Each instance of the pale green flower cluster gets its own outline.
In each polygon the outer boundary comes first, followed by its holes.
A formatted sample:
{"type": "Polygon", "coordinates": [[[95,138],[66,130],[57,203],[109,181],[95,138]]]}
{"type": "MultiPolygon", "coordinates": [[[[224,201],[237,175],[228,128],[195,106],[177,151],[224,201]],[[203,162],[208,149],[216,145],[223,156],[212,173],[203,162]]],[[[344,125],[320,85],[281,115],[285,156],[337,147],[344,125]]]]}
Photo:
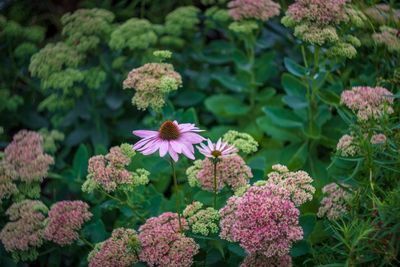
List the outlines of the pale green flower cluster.
{"type": "Polygon", "coordinates": [[[172,52],[168,50],[156,50],[158,51],[154,51],[153,54],[156,58],[160,59],[161,62],[167,59],[170,59],[172,56],[172,52]]]}
{"type": "Polygon", "coordinates": [[[107,40],[113,27],[112,23],[114,19],[114,14],[108,10],[93,8],[95,9],[80,9],[72,13],[67,13],[60,19],[63,26],[62,34],[66,37],[66,42],[77,49],[78,51],[83,52],[89,51],[97,47],[102,39],[107,40]]]}
{"type": "Polygon", "coordinates": [[[229,25],[229,29],[234,32],[239,34],[248,35],[254,33],[252,32],[258,29],[258,24],[254,21],[244,20],[242,21],[237,21],[233,22],[229,25]]]}
{"type": "Polygon", "coordinates": [[[193,162],[193,165],[186,170],[186,174],[188,178],[188,180],[189,186],[194,187],[200,187],[201,185],[198,179],[197,178],[197,174],[202,168],[202,160],[197,160],[193,162]]]}
{"type": "Polygon", "coordinates": [[[39,134],[43,137],[43,147],[44,151],[53,154],[57,151],[58,147],[57,143],[63,141],[65,137],[63,133],[57,130],[53,130],[49,131],[47,128],[43,128],[39,130],[39,134]]]}
{"type": "Polygon", "coordinates": [[[229,131],[223,135],[223,141],[230,144],[234,146],[239,150],[246,154],[249,154],[257,151],[258,147],[258,142],[250,135],[246,133],[239,132],[237,131],[231,130],[229,131]]]}
{"type": "Polygon", "coordinates": [[[144,19],[133,18],[128,20],[124,23],[116,28],[111,34],[111,37],[109,43],[110,48],[114,50],[130,49],[131,50],[143,50],[148,48],[154,45],[157,41],[157,35],[155,30],[155,26],[148,21],[144,19]]]}
{"type": "Polygon", "coordinates": [[[205,25],[210,28],[217,28],[221,26],[222,25],[227,24],[230,20],[231,22],[231,18],[227,9],[222,9],[216,6],[212,6],[205,11],[205,15],[206,19],[205,21],[205,25]]]}
{"type": "Polygon", "coordinates": [[[214,234],[218,233],[219,228],[218,227],[218,222],[220,218],[218,211],[213,208],[209,207],[203,210],[203,204],[200,202],[193,202],[192,204],[187,206],[183,212],[183,215],[187,220],[192,232],[195,234],[200,234],[206,236],[210,234],[214,234]]]}
{"type": "Polygon", "coordinates": [[[184,7],[180,7],[176,9],[170,13],[166,16],[166,20],[164,25],[160,27],[160,32],[164,34],[160,40],[161,44],[168,46],[181,47],[185,44],[185,37],[194,33],[200,21],[198,15],[199,17],[200,10],[193,6],[186,6],[184,7]]]}

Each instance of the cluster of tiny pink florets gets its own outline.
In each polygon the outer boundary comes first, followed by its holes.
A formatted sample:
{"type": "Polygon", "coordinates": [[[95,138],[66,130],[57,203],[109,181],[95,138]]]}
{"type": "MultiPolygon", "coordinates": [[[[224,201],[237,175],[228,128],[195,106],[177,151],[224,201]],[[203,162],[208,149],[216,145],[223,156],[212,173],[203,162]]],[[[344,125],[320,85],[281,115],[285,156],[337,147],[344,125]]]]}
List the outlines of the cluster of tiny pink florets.
{"type": "Polygon", "coordinates": [[[105,191],[110,192],[114,191],[118,185],[123,184],[128,184],[132,183],[132,177],[131,173],[124,168],[124,167],[130,163],[130,158],[123,154],[120,147],[112,147],[109,152],[106,156],[100,155],[95,156],[89,159],[88,170],[89,176],[94,182],[102,187],[105,191]]]}
{"type": "Polygon", "coordinates": [[[255,254],[248,255],[244,260],[240,266],[241,267],[267,267],[265,266],[272,267],[288,267],[292,266],[292,258],[288,255],[281,256],[267,257],[265,255],[257,253],[253,253],[255,254]]]}
{"type": "Polygon", "coordinates": [[[4,152],[4,158],[3,163],[5,174],[15,180],[19,180],[25,182],[41,181],[47,174],[50,165],[54,163],[54,161],[52,157],[44,153],[43,148],[43,138],[37,133],[32,131],[22,130],[13,136],[13,141],[7,146],[4,152]]]}
{"type": "Polygon", "coordinates": [[[44,235],[47,240],[52,241],[62,246],[68,245],[72,243],[79,238],[79,231],[84,223],[88,221],[92,216],[89,210],[89,206],[87,203],[80,201],[60,201],[53,205],[50,210],[48,214],[48,220],[44,235]]]}
{"type": "Polygon", "coordinates": [[[291,4],[288,9],[287,13],[294,21],[299,22],[305,20],[316,23],[321,26],[325,25],[334,24],[338,24],[346,19],[346,13],[344,8],[347,0],[296,0],[295,3],[291,4]]]}
{"type": "MultiPolygon", "coordinates": [[[[145,262],[150,266],[158,266],[162,267],[171,266],[177,266],[184,267],[193,265],[193,256],[198,253],[199,247],[192,238],[187,237],[182,233],[179,232],[179,225],[178,216],[176,213],[166,212],[159,216],[150,218],[139,229],[139,238],[142,250],[139,256],[140,260],[145,262]]],[[[188,230],[188,224],[185,219],[181,219],[182,228],[188,230]]]]}
{"type": "Polygon", "coordinates": [[[313,180],[306,171],[302,171],[290,172],[286,166],[280,164],[272,166],[273,172],[268,174],[268,182],[275,184],[284,188],[290,192],[292,201],[294,202],[297,207],[308,201],[312,200],[315,189],[312,185],[313,180]]]}
{"type": "MultiPolygon", "coordinates": [[[[243,159],[239,155],[235,154],[220,159],[220,160],[217,164],[217,189],[220,190],[226,185],[230,186],[234,190],[235,190],[248,184],[248,180],[253,177],[250,167],[248,167],[243,159]]],[[[209,159],[207,158],[202,161],[201,165],[201,169],[197,173],[197,179],[204,190],[210,191],[214,191],[214,163],[209,159]]]]}
{"type": "Polygon", "coordinates": [[[339,140],[336,147],[338,154],[344,157],[355,156],[359,153],[360,150],[358,144],[356,144],[355,139],[353,136],[346,134],[339,139],[339,140]]]}
{"type": "Polygon", "coordinates": [[[9,221],[0,232],[0,239],[4,245],[5,249],[10,252],[24,252],[41,246],[43,242],[44,226],[43,222],[45,219],[45,215],[47,211],[47,207],[40,201],[29,200],[25,200],[11,205],[6,212],[10,219],[10,223],[9,221]]]}
{"type": "Polygon", "coordinates": [[[88,259],[89,263],[89,267],[127,267],[131,266],[138,261],[138,252],[140,245],[136,231],[130,229],[122,228],[118,228],[113,230],[111,237],[105,241],[101,243],[97,244],[93,251],[89,254],[88,259]]]}
{"type": "Polygon", "coordinates": [[[265,257],[284,256],[288,254],[293,242],[302,239],[303,233],[302,229],[299,225],[299,216],[300,212],[290,198],[290,192],[279,186],[272,184],[267,184],[263,186],[251,186],[242,197],[238,197],[234,196],[229,199],[226,206],[220,210],[221,219],[220,224],[221,231],[220,237],[229,241],[239,242],[240,246],[250,255],[257,253],[264,255],[265,257]]]}
{"type": "Polygon", "coordinates": [[[372,143],[370,144],[377,145],[381,145],[386,143],[387,139],[387,137],[383,134],[374,134],[371,138],[370,142],[372,143]]]}
{"type": "Polygon", "coordinates": [[[123,89],[133,88],[136,92],[131,102],[140,110],[144,110],[150,107],[158,111],[165,104],[164,97],[171,91],[177,90],[182,83],[182,80],[180,74],[176,72],[171,64],[163,63],[148,63],[139,68],[134,69],[130,71],[127,78],[123,82],[123,89]]]}
{"type": "Polygon", "coordinates": [[[354,87],[350,90],[345,90],[341,95],[341,103],[348,107],[350,109],[357,114],[358,119],[361,121],[366,121],[370,119],[378,120],[386,114],[390,114],[394,112],[392,106],[394,99],[392,93],[385,88],[381,87],[354,87]]]}
{"type": "Polygon", "coordinates": [[[320,207],[317,214],[318,217],[322,217],[326,216],[330,220],[336,220],[342,215],[347,212],[348,206],[348,202],[351,197],[350,193],[344,189],[345,185],[340,186],[335,183],[331,183],[323,187],[322,192],[327,195],[322,199],[320,207]]]}
{"type": "Polygon", "coordinates": [[[280,5],[271,0],[234,0],[229,2],[228,6],[229,8],[229,13],[231,17],[235,20],[252,19],[258,19],[262,21],[266,21],[275,16],[279,15],[280,11],[280,5]]]}

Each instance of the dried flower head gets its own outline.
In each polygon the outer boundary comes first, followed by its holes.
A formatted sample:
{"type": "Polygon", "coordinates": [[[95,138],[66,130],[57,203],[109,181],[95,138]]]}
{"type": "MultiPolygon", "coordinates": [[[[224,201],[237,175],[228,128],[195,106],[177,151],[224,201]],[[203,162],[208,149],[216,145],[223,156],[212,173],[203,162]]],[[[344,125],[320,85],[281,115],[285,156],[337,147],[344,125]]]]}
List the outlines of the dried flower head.
{"type": "Polygon", "coordinates": [[[249,154],[257,151],[258,147],[258,142],[250,135],[246,133],[244,133],[232,130],[229,130],[228,132],[223,135],[223,142],[225,142],[234,146],[239,150],[246,154],[249,154]]]}
{"type": "Polygon", "coordinates": [[[348,192],[349,186],[343,184],[339,185],[335,183],[331,183],[323,187],[322,191],[326,196],[322,199],[320,207],[317,214],[318,217],[322,217],[326,216],[330,220],[335,220],[347,212],[348,208],[348,202],[351,197],[351,193],[348,192]]]}
{"type": "Polygon", "coordinates": [[[128,20],[121,25],[116,28],[112,33],[109,43],[110,48],[116,50],[120,50],[126,48],[133,50],[143,50],[148,48],[154,45],[157,41],[157,35],[155,31],[155,27],[149,21],[145,19],[132,18],[128,20]]]}
{"type": "Polygon", "coordinates": [[[303,204],[308,201],[311,201],[315,192],[315,189],[312,185],[313,180],[307,172],[303,171],[289,172],[286,166],[282,165],[276,165],[272,166],[273,172],[268,174],[268,182],[275,184],[284,188],[290,192],[292,200],[297,207],[303,204]]]}
{"type": "Polygon", "coordinates": [[[353,136],[349,135],[345,134],[347,135],[344,135],[340,138],[336,147],[336,149],[341,156],[346,157],[353,157],[359,154],[360,150],[358,145],[355,141],[353,136]]]}
{"type": "MultiPolygon", "coordinates": [[[[253,177],[250,167],[248,167],[243,159],[237,154],[234,154],[220,159],[216,166],[217,174],[217,189],[220,190],[226,185],[230,186],[234,190],[242,187],[248,184],[248,180],[253,177]]],[[[213,161],[208,158],[201,161],[201,168],[199,163],[196,164],[197,168],[188,169],[189,173],[189,177],[191,185],[199,185],[203,189],[212,192],[214,191],[214,165],[213,161]],[[195,178],[197,182],[194,180],[195,178]]]]}
{"type": "Polygon", "coordinates": [[[131,155],[133,155],[132,148],[128,145],[124,144],[119,147],[112,147],[107,155],[99,155],[89,158],[88,173],[87,179],[81,188],[85,192],[91,192],[97,188],[101,188],[107,192],[111,192],[120,189],[125,191],[129,191],[140,185],[144,185],[148,183],[148,177],[150,173],[144,169],[138,169],[134,171],[129,171],[125,168],[131,163],[131,155]]]}
{"type": "Polygon", "coordinates": [[[84,223],[90,220],[92,213],[90,213],[88,204],[84,202],[80,201],[61,201],[54,204],[51,208],[48,214],[48,219],[46,227],[44,234],[45,239],[52,241],[56,243],[61,246],[69,245],[79,238],[79,231],[84,223]]]}
{"type": "Polygon", "coordinates": [[[195,234],[200,234],[206,236],[210,234],[216,234],[219,229],[218,227],[219,215],[218,211],[210,207],[203,209],[203,204],[200,202],[194,202],[188,206],[183,210],[183,215],[187,220],[192,232],[195,234]]]}
{"type": "MultiPolygon", "coordinates": [[[[140,260],[145,262],[150,266],[158,266],[162,267],[171,266],[191,266],[193,263],[193,257],[199,252],[199,247],[192,238],[187,237],[182,233],[179,232],[179,228],[178,215],[170,212],[165,212],[159,216],[150,218],[139,229],[139,237],[142,249],[139,256],[140,260]]],[[[181,222],[183,229],[188,230],[188,224],[185,219],[181,218],[181,222]]]]}
{"type": "Polygon", "coordinates": [[[48,209],[41,201],[25,200],[11,205],[6,212],[10,220],[3,228],[0,233],[0,238],[6,250],[12,253],[14,259],[23,261],[28,260],[35,260],[38,255],[37,248],[41,246],[43,242],[45,213],[47,213],[48,209]]]}
{"type": "Polygon", "coordinates": [[[166,104],[164,99],[169,92],[177,90],[182,84],[182,82],[180,74],[176,72],[171,64],[163,63],[148,63],[141,67],[133,70],[129,72],[128,77],[123,81],[123,89],[131,88],[135,89],[136,93],[131,102],[140,110],[144,110],[150,107],[155,110],[160,110],[166,104]]]}
{"type": "Polygon", "coordinates": [[[257,19],[262,21],[266,21],[280,14],[280,5],[271,0],[233,0],[228,3],[229,11],[230,16],[235,20],[253,19],[257,19]]]}
{"type": "Polygon", "coordinates": [[[263,186],[252,186],[240,197],[234,196],[228,199],[226,206],[220,210],[221,219],[220,224],[221,231],[220,237],[229,241],[239,242],[240,246],[250,255],[257,253],[264,255],[265,257],[284,256],[288,254],[293,242],[303,239],[303,233],[302,229],[299,225],[299,211],[290,199],[290,192],[279,186],[272,184],[267,184],[263,186]]]}
{"type": "Polygon", "coordinates": [[[138,262],[138,255],[140,248],[140,242],[137,235],[136,231],[130,229],[122,228],[118,228],[113,230],[110,238],[105,241],[100,243],[96,245],[93,251],[89,254],[88,259],[89,263],[89,267],[129,267],[138,262]]]}
{"type": "Polygon", "coordinates": [[[6,175],[10,177],[14,180],[30,183],[35,182],[41,182],[47,174],[49,168],[54,162],[52,157],[44,153],[43,148],[43,139],[41,135],[32,131],[22,130],[13,136],[13,141],[5,148],[4,155],[3,166],[6,175]]]}
{"type": "Polygon", "coordinates": [[[394,111],[392,105],[394,101],[393,94],[385,88],[381,87],[371,87],[362,86],[358,87],[354,87],[350,90],[342,91],[341,98],[341,103],[343,104],[353,111],[357,116],[358,120],[364,122],[370,120],[378,120],[387,114],[392,114],[394,111]]]}

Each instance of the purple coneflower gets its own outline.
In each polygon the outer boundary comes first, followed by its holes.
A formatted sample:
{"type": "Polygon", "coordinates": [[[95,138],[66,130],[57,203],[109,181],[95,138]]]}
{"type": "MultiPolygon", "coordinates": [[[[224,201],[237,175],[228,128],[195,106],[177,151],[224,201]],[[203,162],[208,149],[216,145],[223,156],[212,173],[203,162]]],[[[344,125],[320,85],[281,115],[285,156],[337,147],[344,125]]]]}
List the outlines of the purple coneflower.
{"type": "Polygon", "coordinates": [[[213,159],[222,158],[238,152],[238,150],[233,146],[221,141],[221,139],[218,140],[216,144],[213,144],[209,138],[207,141],[207,146],[203,143],[200,144],[201,147],[197,147],[200,153],[209,158],[215,158],[213,159]]]}
{"type": "Polygon", "coordinates": [[[133,134],[142,138],[142,140],[138,141],[133,147],[135,150],[140,152],[144,155],[149,155],[159,150],[160,157],[164,157],[168,153],[175,162],[178,161],[178,154],[182,153],[187,157],[193,160],[195,159],[193,145],[200,143],[205,139],[196,133],[202,131],[193,124],[189,123],[177,124],[179,122],[167,120],[160,127],[158,131],[144,130],[139,130],[133,131],[133,134]]]}

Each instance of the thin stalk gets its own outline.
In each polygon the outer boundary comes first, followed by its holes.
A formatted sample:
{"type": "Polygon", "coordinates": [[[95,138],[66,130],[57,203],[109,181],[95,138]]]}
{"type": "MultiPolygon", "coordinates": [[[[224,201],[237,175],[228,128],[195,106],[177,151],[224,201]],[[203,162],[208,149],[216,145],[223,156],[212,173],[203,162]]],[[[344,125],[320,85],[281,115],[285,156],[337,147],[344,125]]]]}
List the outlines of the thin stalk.
{"type": "Polygon", "coordinates": [[[218,163],[217,159],[215,159],[213,160],[214,166],[214,181],[213,179],[214,185],[214,209],[216,209],[217,201],[217,163],[218,163]]]}
{"type": "Polygon", "coordinates": [[[94,245],[84,237],[82,236],[80,236],[79,239],[84,243],[93,249],[94,247],[94,245]]]}
{"type": "Polygon", "coordinates": [[[172,158],[170,158],[170,163],[172,170],[174,185],[176,197],[176,211],[178,215],[179,228],[180,232],[182,232],[182,228],[180,210],[180,200],[179,191],[176,174],[175,166],[174,162],[172,158]]]}

